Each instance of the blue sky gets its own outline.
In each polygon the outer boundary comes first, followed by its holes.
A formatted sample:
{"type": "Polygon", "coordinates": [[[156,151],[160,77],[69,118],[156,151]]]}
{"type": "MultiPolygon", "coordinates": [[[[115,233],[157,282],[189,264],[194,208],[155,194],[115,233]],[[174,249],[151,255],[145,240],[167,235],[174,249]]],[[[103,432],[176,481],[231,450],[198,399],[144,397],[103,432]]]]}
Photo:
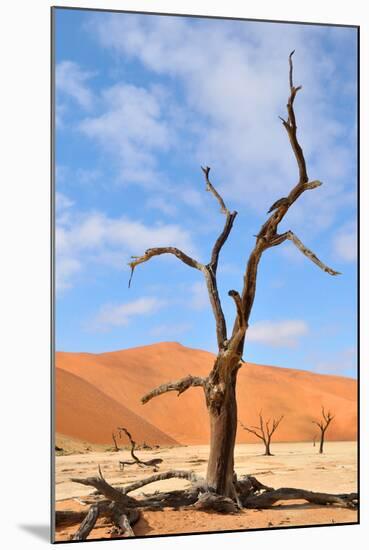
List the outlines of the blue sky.
{"type": "Polygon", "coordinates": [[[101,352],[164,341],[178,341],[187,346],[216,351],[214,322],[201,273],[170,257],[156,258],[136,269],[130,290],[128,262],[131,255],[140,255],[151,246],[177,246],[205,263],[224,222],[215,199],[206,192],[200,165],[210,165],[212,180],[230,209],[239,211],[234,228],[222,251],[218,277],[224,312],[231,328],[235,309],[227,293],[231,288],[241,291],[244,268],[258,230],[266,218],[266,211],[275,200],[287,194],[297,180],[297,167],[278,115],[284,116],[288,90],[288,53],[295,48],[295,83],[304,85],[295,102],[299,137],[306,156],[309,178],[322,180],[324,186],[306,193],[289,211],[279,230],[291,230],[326,263],[343,274],[333,278],[316,267],[289,242],[265,253],[260,264],[257,292],[244,356],[247,361],[356,377],[356,163],[356,29],[349,28],[185,18],[59,9],[55,10],[56,32],[56,339],[57,350],[101,352]]]}

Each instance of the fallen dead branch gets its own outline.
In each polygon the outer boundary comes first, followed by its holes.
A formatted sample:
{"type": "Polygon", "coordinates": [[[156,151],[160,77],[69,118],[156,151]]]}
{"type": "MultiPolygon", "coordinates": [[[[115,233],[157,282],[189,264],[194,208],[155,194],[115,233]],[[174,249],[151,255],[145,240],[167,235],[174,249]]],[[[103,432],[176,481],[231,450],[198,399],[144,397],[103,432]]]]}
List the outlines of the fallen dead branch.
{"type": "Polygon", "coordinates": [[[119,461],[119,466],[122,471],[126,465],[132,465],[136,464],[140,467],[148,466],[153,467],[154,471],[158,471],[158,466],[164,461],[160,458],[156,458],[145,461],[139,459],[135,452],[136,447],[136,443],[133,439],[129,431],[124,427],[118,427],[119,435],[120,438],[123,431],[126,434],[130,441],[131,447],[130,451],[133,461],[119,461]]]}
{"type": "Polygon", "coordinates": [[[99,466],[99,475],[95,477],[83,478],[71,478],[74,482],[93,487],[105,498],[92,504],[87,513],[75,512],[56,512],[56,526],[77,523],[81,523],[72,540],[84,540],[94,527],[98,518],[104,516],[110,518],[115,536],[130,537],[134,536],[133,526],[140,518],[142,510],[162,510],[167,507],[177,509],[189,507],[199,510],[215,513],[238,513],[242,508],[255,509],[263,509],[270,508],[278,502],[303,500],[310,503],[323,506],[329,505],[356,510],[358,506],[358,493],[336,494],[309,491],[297,488],[281,488],[275,489],[265,485],[252,476],[242,476],[239,480],[234,474],[234,499],[215,493],[213,489],[207,485],[206,480],[196,475],[191,471],[173,470],[156,474],[122,487],[113,487],[105,480],[99,466]],[[152,494],[141,494],[137,497],[133,497],[128,494],[133,491],[153,483],[172,478],[184,479],[191,483],[186,489],[163,492],[156,491],[152,494]]]}

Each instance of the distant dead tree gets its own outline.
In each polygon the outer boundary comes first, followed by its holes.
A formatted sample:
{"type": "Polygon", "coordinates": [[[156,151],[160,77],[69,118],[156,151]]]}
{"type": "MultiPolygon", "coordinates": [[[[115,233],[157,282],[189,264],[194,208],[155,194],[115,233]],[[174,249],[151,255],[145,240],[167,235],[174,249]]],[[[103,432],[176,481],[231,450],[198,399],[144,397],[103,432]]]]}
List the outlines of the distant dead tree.
{"type": "Polygon", "coordinates": [[[334,418],[330,411],[325,412],[325,410],[323,406],[322,407],[322,419],[319,421],[311,421],[319,427],[320,431],[320,439],[319,454],[323,453],[324,440],[326,431],[331,422],[334,418]]]}
{"type": "Polygon", "coordinates": [[[130,452],[133,459],[132,461],[119,461],[119,465],[121,470],[123,470],[125,465],[132,465],[136,464],[140,467],[148,466],[152,466],[155,472],[158,468],[158,465],[164,461],[160,458],[157,458],[146,461],[139,459],[135,453],[136,443],[133,439],[129,431],[124,427],[119,427],[118,429],[120,438],[123,431],[130,440],[131,446],[130,452]]]}
{"type": "Polygon", "coordinates": [[[113,431],[112,433],[112,437],[114,445],[114,451],[117,452],[120,450],[117,444],[116,437],[113,431]]]}
{"type": "Polygon", "coordinates": [[[262,411],[260,411],[259,416],[259,426],[255,426],[247,427],[241,421],[240,424],[243,429],[253,434],[257,437],[262,440],[265,446],[265,456],[273,456],[270,451],[270,447],[271,439],[274,433],[278,427],[285,415],[281,415],[277,420],[273,418],[272,425],[270,425],[271,419],[265,421],[262,414],[262,411]]]}

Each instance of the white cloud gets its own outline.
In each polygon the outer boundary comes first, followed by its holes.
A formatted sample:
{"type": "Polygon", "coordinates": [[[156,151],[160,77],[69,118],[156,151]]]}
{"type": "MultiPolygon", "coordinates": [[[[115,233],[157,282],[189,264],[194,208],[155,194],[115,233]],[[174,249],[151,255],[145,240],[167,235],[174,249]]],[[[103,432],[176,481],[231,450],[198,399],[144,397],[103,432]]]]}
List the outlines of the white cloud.
{"type": "Polygon", "coordinates": [[[142,297],[132,302],[121,304],[105,304],[89,323],[87,325],[87,329],[94,331],[108,331],[116,327],[126,326],[131,322],[132,318],[144,315],[148,315],[154,313],[164,306],[165,302],[154,297],[142,297]]]}
{"type": "Polygon", "coordinates": [[[177,208],[174,203],[160,196],[153,196],[148,198],[145,204],[146,208],[151,209],[156,209],[169,216],[174,216],[177,212],[177,208]]]}
{"type": "MultiPolygon", "coordinates": [[[[351,150],[341,143],[350,133],[350,122],[345,125],[337,119],[333,108],[338,76],[335,64],[342,61],[338,55],[334,58],[329,48],[323,48],[320,39],[329,40],[333,31],[326,29],[324,34],[318,35],[319,29],[290,25],[191,20],[174,18],[127,15],[109,15],[91,19],[90,27],[104,47],[112,49],[121,56],[122,62],[135,58],[153,73],[176,78],[183,88],[183,108],[187,113],[187,130],[192,133],[186,154],[195,162],[211,165],[220,180],[226,182],[221,190],[226,198],[235,200],[262,211],[291,188],[297,178],[297,167],[283,127],[278,119],[278,115],[284,116],[288,90],[287,55],[295,47],[295,82],[304,86],[296,101],[299,133],[312,179],[319,178],[326,185],[310,193],[305,206],[308,216],[300,209],[292,220],[297,225],[307,225],[312,232],[332,225],[336,214],[352,191],[346,182],[355,160],[351,150]]],[[[340,37],[341,46],[347,39],[348,31],[342,29],[340,37]]],[[[353,85],[351,97],[356,93],[353,85]]]]}
{"type": "Polygon", "coordinates": [[[190,234],[177,224],[157,224],[149,225],[140,221],[134,221],[126,217],[112,218],[99,211],[84,213],[73,210],[73,203],[64,195],[57,193],[58,205],[56,212],[56,268],[57,290],[63,290],[74,285],[76,276],[91,263],[122,269],[127,269],[127,263],[131,255],[139,255],[152,246],[175,246],[191,254],[195,251],[190,234]]]}
{"type": "Polygon", "coordinates": [[[79,127],[82,132],[90,138],[95,139],[103,149],[113,154],[120,172],[120,177],[123,182],[129,183],[133,182],[145,185],[151,184],[155,181],[160,179],[157,170],[155,154],[168,149],[170,142],[171,132],[164,115],[165,105],[162,89],[157,87],[150,90],[132,85],[121,83],[102,91],[103,114],[86,118],[81,122],[79,127]]]}
{"type": "Polygon", "coordinates": [[[72,282],[75,278],[78,273],[80,273],[82,266],[81,262],[75,257],[62,256],[57,259],[57,268],[55,272],[55,283],[56,291],[59,295],[63,291],[64,291],[72,287],[72,282]]]}
{"type": "Polygon", "coordinates": [[[333,242],[334,250],[339,259],[349,262],[354,262],[357,258],[357,231],[356,224],[352,223],[348,223],[343,226],[337,233],[335,237],[333,242]]]}
{"type": "Polygon", "coordinates": [[[308,332],[308,326],[303,320],[284,320],[282,321],[261,321],[253,323],[248,330],[247,338],[249,342],[256,342],[272,346],[273,347],[286,347],[291,348],[296,346],[300,337],[306,335],[308,332]]]}
{"type": "MultiPolygon", "coordinates": [[[[66,60],[61,62],[56,66],[55,81],[57,91],[70,97],[80,105],[83,109],[90,109],[94,102],[94,97],[92,92],[87,83],[90,78],[94,76],[94,73],[83,71],[77,63],[66,60]]],[[[66,106],[61,105],[62,109],[64,110],[66,106]]]]}
{"type": "Polygon", "coordinates": [[[64,194],[60,192],[56,191],[55,196],[55,204],[57,212],[61,212],[73,206],[74,202],[68,197],[64,194]]]}

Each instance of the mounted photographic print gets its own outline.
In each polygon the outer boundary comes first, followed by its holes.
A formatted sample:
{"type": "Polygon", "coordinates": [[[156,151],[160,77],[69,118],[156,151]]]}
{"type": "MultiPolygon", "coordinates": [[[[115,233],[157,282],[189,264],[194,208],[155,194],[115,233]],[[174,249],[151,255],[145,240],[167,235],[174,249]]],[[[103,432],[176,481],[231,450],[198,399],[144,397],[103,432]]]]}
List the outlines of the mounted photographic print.
{"type": "Polygon", "coordinates": [[[244,531],[293,527],[358,523],[358,364],[357,214],[358,210],[358,27],[125,12],[61,7],[52,10],[54,256],[53,453],[52,521],[54,542],[244,531]]]}

